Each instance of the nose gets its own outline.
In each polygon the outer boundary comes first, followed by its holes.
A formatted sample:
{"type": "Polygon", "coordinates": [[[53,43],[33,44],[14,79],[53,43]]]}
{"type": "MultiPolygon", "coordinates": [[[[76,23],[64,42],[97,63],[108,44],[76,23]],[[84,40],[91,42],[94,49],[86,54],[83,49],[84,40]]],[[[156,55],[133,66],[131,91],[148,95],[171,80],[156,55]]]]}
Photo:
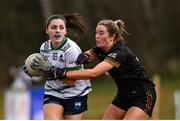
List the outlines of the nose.
{"type": "Polygon", "coordinates": [[[59,33],[60,32],[60,28],[58,27],[57,26],[56,33],[59,33]]]}
{"type": "Polygon", "coordinates": [[[98,39],[99,39],[100,36],[97,34],[95,36],[96,41],[98,39]]]}
{"type": "Polygon", "coordinates": [[[99,37],[98,34],[95,34],[95,38],[98,38],[99,37]]]}

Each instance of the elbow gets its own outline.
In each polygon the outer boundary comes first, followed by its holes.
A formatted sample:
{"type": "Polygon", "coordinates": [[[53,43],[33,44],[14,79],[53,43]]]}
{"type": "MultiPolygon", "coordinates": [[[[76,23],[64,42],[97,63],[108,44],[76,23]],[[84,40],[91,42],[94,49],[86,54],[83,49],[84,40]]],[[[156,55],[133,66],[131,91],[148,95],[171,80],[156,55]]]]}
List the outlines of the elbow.
{"type": "Polygon", "coordinates": [[[92,74],[91,72],[90,78],[95,78],[99,76],[99,74],[97,72],[93,71],[92,70],[92,74]]]}

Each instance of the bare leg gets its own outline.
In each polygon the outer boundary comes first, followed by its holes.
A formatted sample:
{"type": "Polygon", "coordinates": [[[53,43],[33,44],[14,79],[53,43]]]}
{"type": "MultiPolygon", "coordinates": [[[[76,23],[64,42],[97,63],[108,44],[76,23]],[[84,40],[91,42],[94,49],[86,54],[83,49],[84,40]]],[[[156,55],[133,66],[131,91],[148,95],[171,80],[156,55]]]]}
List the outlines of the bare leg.
{"type": "Polygon", "coordinates": [[[125,120],[147,120],[149,117],[149,115],[143,111],[143,110],[138,107],[133,107],[129,108],[129,109],[126,113],[124,117],[125,120]]]}
{"type": "Polygon", "coordinates": [[[64,109],[61,105],[49,103],[47,104],[45,104],[43,108],[44,118],[46,120],[58,120],[63,119],[63,115],[64,109]]]}
{"type": "Polygon", "coordinates": [[[123,110],[117,107],[112,104],[110,104],[106,110],[105,115],[104,113],[103,119],[107,120],[111,119],[109,120],[123,119],[126,112],[123,110]]]}
{"type": "Polygon", "coordinates": [[[81,120],[82,117],[84,113],[79,113],[81,114],[71,115],[67,115],[63,116],[65,117],[65,120],[81,120]]]}

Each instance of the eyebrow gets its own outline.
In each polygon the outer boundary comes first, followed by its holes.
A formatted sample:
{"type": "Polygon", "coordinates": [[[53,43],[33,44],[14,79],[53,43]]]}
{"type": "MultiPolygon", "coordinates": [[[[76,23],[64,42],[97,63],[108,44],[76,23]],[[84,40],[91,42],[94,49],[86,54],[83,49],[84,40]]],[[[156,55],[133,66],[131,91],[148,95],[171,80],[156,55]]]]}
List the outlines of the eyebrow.
{"type": "Polygon", "coordinates": [[[104,32],[106,30],[98,30],[104,32]]]}
{"type": "Polygon", "coordinates": [[[53,24],[50,26],[66,26],[62,24],[59,25],[53,24]]]}

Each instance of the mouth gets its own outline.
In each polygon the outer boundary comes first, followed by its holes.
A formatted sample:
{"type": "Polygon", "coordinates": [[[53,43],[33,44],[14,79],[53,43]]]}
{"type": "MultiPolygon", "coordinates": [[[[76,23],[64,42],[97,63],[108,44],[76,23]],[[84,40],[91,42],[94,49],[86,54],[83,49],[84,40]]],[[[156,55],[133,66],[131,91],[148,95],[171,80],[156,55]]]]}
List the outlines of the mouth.
{"type": "Polygon", "coordinates": [[[57,40],[61,37],[60,33],[56,33],[54,36],[57,40]]]}

